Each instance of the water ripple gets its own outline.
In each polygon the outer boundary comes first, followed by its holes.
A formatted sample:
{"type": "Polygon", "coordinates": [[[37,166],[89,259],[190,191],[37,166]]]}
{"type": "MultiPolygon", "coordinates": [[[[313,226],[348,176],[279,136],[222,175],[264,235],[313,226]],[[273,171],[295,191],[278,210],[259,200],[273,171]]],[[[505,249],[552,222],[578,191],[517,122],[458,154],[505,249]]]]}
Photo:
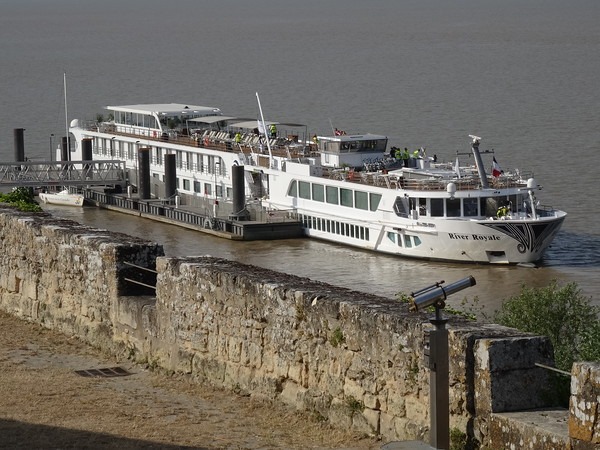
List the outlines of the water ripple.
{"type": "Polygon", "coordinates": [[[562,231],[557,236],[551,247],[547,251],[543,260],[541,266],[546,267],[600,267],[600,236],[562,231]]]}

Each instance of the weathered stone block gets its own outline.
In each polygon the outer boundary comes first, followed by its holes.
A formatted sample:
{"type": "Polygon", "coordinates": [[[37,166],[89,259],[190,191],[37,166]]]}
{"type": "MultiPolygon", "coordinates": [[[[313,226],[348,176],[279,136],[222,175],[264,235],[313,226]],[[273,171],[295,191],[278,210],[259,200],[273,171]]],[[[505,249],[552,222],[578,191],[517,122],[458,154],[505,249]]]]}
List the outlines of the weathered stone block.
{"type": "Polygon", "coordinates": [[[571,383],[570,413],[568,427],[570,436],[575,439],[594,444],[600,447],[600,362],[582,362],[573,364],[571,383]]]}

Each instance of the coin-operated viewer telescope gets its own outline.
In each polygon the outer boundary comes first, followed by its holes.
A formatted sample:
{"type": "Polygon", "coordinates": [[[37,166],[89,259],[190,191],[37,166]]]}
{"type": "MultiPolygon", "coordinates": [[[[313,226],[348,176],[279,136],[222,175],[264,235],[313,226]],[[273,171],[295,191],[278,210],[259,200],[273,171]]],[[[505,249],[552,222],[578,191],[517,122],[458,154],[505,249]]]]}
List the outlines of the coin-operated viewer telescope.
{"type": "Polygon", "coordinates": [[[449,417],[449,370],[448,331],[445,326],[447,319],[443,318],[442,311],[445,306],[445,302],[448,296],[464,289],[475,285],[476,281],[472,275],[451,284],[444,286],[445,281],[441,281],[410,294],[410,310],[415,312],[421,309],[433,306],[435,310],[435,317],[429,320],[436,328],[429,333],[429,349],[426,345],[425,355],[429,357],[430,381],[430,447],[419,441],[389,443],[382,447],[387,450],[432,449],[449,450],[450,446],[449,417]]]}

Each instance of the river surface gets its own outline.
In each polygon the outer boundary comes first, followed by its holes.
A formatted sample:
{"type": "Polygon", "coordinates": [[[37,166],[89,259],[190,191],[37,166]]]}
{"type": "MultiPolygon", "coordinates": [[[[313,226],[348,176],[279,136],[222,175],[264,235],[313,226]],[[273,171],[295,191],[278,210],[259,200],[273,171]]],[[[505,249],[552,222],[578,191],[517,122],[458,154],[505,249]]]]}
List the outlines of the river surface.
{"type": "Polygon", "coordinates": [[[445,264],[402,259],[306,239],[241,243],[218,239],[184,229],[93,208],[49,208],[53,213],[99,227],[145,237],[163,244],[168,255],[214,255],[385,296],[418,289],[444,279],[449,283],[473,274],[478,284],[452,297],[448,303],[457,307],[464,297],[477,299],[486,312],[494,312],[505,298],[519,292],[521,285],[544,286],[554,278],[561,283],[574,282],[600,305],[600,230],[596,216],[600,211],[597,177],[600,158],[600,5],[597,0],[457,0],[369,0],[263,0],[177,1],[5,0],[0,1],[0,93],[0,160],[14,160],[13,129],[25,128],[26,157],[46,161],[65,131],[65,101],[62,74],[67,73],[67,119],[93,119],[107,105],[178,102],[220,107],[226,114],[253,117],[258,113],[255,92],[259,92],[266,120],[307,123],[309,133],[326,133],[333,126],[347,131],[386,134],[393,145],[411,148],[423,147],[443,161],[453,161],[457,151],[469,151],[469,133],[483,137],[481,149],[493,149],[502,168],[532,170],[544,189],[538,197],[542,203],[568,211],[562,231],[537,268],[445,264]]]}

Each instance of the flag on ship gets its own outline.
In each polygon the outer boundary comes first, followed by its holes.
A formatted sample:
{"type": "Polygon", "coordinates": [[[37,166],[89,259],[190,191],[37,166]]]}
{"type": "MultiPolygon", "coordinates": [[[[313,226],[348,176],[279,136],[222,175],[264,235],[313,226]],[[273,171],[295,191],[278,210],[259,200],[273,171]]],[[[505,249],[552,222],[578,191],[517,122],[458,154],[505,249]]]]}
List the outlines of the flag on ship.
{"type": "Polygon", "coordinates": [[[492,176],[495,177],[499,177],[503,172],[500,167],[495,158],[496,157],[493,157],[492,172],[492,176]]]}

